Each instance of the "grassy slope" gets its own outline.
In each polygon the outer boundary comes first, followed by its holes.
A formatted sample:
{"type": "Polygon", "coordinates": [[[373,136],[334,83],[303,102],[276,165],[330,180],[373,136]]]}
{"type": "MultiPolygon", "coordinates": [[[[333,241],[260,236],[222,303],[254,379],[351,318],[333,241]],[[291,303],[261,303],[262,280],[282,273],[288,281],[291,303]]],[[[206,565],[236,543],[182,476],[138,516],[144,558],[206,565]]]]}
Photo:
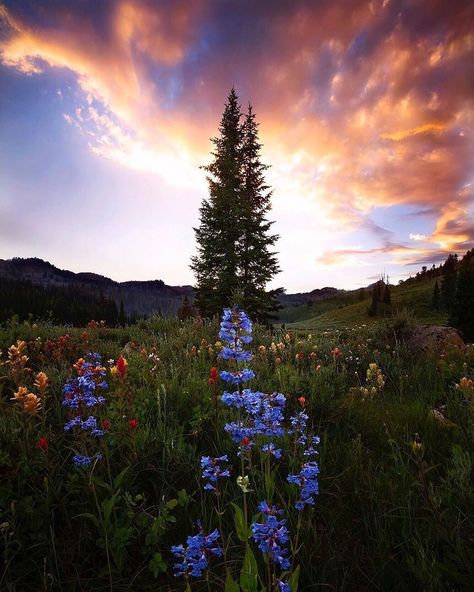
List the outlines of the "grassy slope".
{"type": "MultiPolygon", "coordinates": [[[[310,330],[340,329],[358,324],[372,324],[381,320],[382,316],[368,317],[367,310],[370,304],[369,295],[365,300],[351,304],[346,304],[350,299],[346,294],[342,297],[334,298],[313,304],[311,307],[305,306],[296,307],[292,310],[288,309],[283,312],[282,319],[293,328],[302,328],[310,330]]],[[[428,324],[445,324],[447,320],[445,313],[436,311],[431,308],[431,302],[435,278],[418,283],[409,285],[405,284],[391,287],[392,308],[392,314],[405,309],[410,310],[418,321],[428,324]]]]}

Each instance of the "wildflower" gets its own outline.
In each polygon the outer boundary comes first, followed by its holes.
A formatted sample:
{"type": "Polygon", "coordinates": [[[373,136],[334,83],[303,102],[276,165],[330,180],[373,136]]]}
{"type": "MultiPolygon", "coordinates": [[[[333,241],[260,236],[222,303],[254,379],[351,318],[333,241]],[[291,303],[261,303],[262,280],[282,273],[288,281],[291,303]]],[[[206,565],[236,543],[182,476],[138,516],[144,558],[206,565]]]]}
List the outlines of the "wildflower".
{"type": "Polygon", "coordinates": [[[30,393],[26,387],[19,387],[18,391],[15,392],[12,400],[21,404],[23,411],[31,415],[35,415],[41,408],[41,399],[36,394],[30,393]]]}
{"type": "Polygon", "coordinates": [[[126,374],[128,366],[128,364],[125,358],[121,355],[118,360],[116,365],[117,373],[121,378],[124,378],[126,374]]]}
{"type": "Polygon", "coordinates": [[[291,588],[289,584],[279,579],[278,578],[277,582],[279,589],[280,592],[291,592],[291,588]]]}
{"type": "Polygon", "coordinates": [[[302,396],[298,398],[298,401],[302,408],[303,407],[305,406],[306,400],[304,396],[302,396]]]}
{"type": "Polygon", "coordinates": [[[239,311],[236,306],[232,309],[228,308],[224,310],[220,327],[219,338],[224,341],[235,347],[238,351],[242,344],[249,344],[252,340],[251,336],[252,328],[252,324],[245,312],[239,311]]]}
{"type": "Polygon", "coordinates": [[[37,447],[45,452],[47,452],[48,448],[48,441],[44,436],[40,438],[37,443],[37,447]]]}
{"type": "Polygon", "coordinates": [[[247,493],[251,491],[249,487],[249,482],[250,484],[249,478],[246,474],[245,476],[238,476],[236,481],[239,488],[245,493],[247,493]]]}
{"type": "Polygon", "coordinates": [[[37,373],[34,385],[38,390],[40,392],[41,396],[45,396],[49,383],[49,379],[47,375],[43,372],[38,372],[40,373],[37,373]]]}
{"type": "Polygon", "coordinates": [[[331,351],[331,355],[332,355],[334,360],[342,355],[342,354],[341,350],[338,347],[334,347],[331,351]]]}
{"type": "Polygon", "coordinates": [[[208,482],[204,487],[205,490],[217,491],[215,485],[220,477],[230,477],[230,471],[227,469],[223,469],[220,464],[222,462],[228,462],[228,455],[224,455],[220,457],[213,458],[205,456],[201,457],[202,478],[208,480],[208,482]]]}
{"type": "Polygon", "coordinates": [[[284,512],[281,510],[277,510],[275,506],[270,506],[264,501],[258,505],[258,510],[264,514],[264,520],[262,523],[254,522],[252,525],[252,536],[258,547],[264,553],[268,553],[272,561],[283,570],[290,568],[290,563],[287,557],[288,550],[284,548],[289,539],[288,530],[286,526],[286,520],[277,518],[284,512]]]}
{"type": "Polygon", "coordinates": [[[275,447],[276,446],[272,443],[268,443],[270,444],[264,444],[262,447],[262,452],[266,453],[273,456],[277,459],[280,459],[282,455],[282,450],[275,447]]]}
{"type": "Polygon", "coordinates": [[[249,437],[248,436],[244,436],[241,441],[241,445],[244,447],[249,447],[251,445],[251,441],[249,437]]]}
{"type": "Polygon", "coordinates": [[[138,425],[138,421],[137,420],[133,418],[128,420],[128,424],[132,431],[136,429],[138,425]]]}
{"type": "Polygon", "coordinates": [[[299,498],[295,504],[295,508],[299,511],[303,510],[306,505],[314,505],[315,501],[313,497],[319,493],[319,484],[317,480],[317,476],[319,473],[319,469],[318,464],[314,461],[308,461],[303,466],[299,474],[295,475],[288,475],[287,480],[290,483],[297,485],[299,489],[299,498]]]}
{"type": "Polygon", "coordinates": [[[248,368],[243,368],[245,369],[236,372],[222,371],[220,373],[220,377],[223,381],[228,382],[234,384],[241,384],[249,381],[255,377],[255,374],[253,370],[248,368]]]}
{"type": "Polygon", "coordinates": [[[101,454],[100,453],[96,453],[93,457],[79,454],[74,455],[72,460],[76,467],[82,467],[89,466],[95,460],[100,460],[103,458],[101,454]]]}
{"type": "Polygon", "coordinates": [[[208,382],[211,385],[216,383],[218,378],[218,370],[216,367],[212,367],[210,370],[210,374],[208,382]]]}
{"type": "Polygon", "coordinates": [[[97,425],[97,419],[93,416],[89,416],[86,420],[82,420],[81,416],[76,416],[75,418],[68,422],[64,428],[64,431],[69,431],[75,427],[79,428],[85,432],[89,432],[93,436],[98,437],[102,437],[104,434],[103,430],[99,429],[97,425]]]}
{"type": "Polygon", "coordinates": [[[192,536],[188,536],[186,542],[187,546],[179,545],[171,547],[171,552],[178,561],[174,565],[175,573],[175,577],[186,576],[201,577],[203,572],[208,568],[208,561],[207,556],[211,554],[219,557],[222,556],[222,549],[217,542],[220,537],[220,532],[216,529],[211,533],[207,535],[203,534],[202,526],[198,522],[199,534],[192,536]]]}
{"type": "Polygon", "coordinates": [[[103,427],[106,431],[107,430],[110,428],[110,424],[109,420],[105,419],[103,421],[103,427]]]}
{"type": "Polygon", "coordinates": [[[312,351],[309,355],[310,358],[313,362],[317,357],[317,353],[314,351],[312,351]]]}

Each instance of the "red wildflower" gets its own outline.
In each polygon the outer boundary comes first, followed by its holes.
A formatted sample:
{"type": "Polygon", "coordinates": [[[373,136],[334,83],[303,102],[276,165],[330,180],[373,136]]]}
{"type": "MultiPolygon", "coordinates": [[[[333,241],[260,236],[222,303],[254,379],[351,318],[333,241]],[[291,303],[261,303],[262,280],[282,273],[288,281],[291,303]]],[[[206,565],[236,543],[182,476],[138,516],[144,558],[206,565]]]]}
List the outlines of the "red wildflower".
{"type": "Polygon", "coordinates": [[[37,447],[46,452],[48,448],[48,442],[46,438],[45,437],[41,437],[37,443],[37,447]]]}
{"type": "Polygon", "coordinates": [[[334,358],[338,357],[343,353],[338,349],[340,348],[336,347],[331,350],[331,353],[334,358]]]}
{"type": "Polygon", "coordinates": [[[244,436],[241,441],[241,444],[244,446],[249,446],[249,445],[251,441],[249,437],[245,436],[244,436]]]}
{"type": "Polygon", "coordinates": [[[127,372],[128,364],[125,358],[121,355],[118,360],[116,365],[117,371],[118,374],[123,378],[127,372]]]}
{"type": "Polygon", "coordinates": [[[216,367],[212,367],[210,370],[210,376],[208,382],[211,385],[216,383],[218,378],[218,370],[216,367]]]}
{"type": "Polygon", "coordinates": [[[106,430],[110,428],[110,424],[109,420],[105,419],[103,421],[103,426],[105,430],[106,428],[106,430]]]}
{"type": "Polygon", "coordinates": [[[138,425],[138,421],[135,419],[130,419],[128,422],[129,425],[132,430],[134,430],[136,429],[138,425]]]}
{"type": "Polygon", "coordinates": [[[304,407],[306,402],[306,400],[304,396],[302,396],[298,398],[298,401],[302,407],[304,407]]]}

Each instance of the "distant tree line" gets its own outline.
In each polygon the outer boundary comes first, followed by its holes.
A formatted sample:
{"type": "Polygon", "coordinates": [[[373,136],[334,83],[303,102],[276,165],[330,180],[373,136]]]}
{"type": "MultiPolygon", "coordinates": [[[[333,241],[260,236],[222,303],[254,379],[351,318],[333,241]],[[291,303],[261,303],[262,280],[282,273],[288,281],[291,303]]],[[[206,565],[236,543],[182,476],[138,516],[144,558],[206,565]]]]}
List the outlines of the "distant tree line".
{"type": "Polygon", "coordinates": [[[449,324],[462,332],[465,340],[474,341],[474,249],[470,249],[460,261],[456,254],[450,254],[442,267],[442,278],[441,285],[436,281],[433,292],[432,302],[433,308],[446,311],[449,315],[449,324]]]}
{"type": "Polygon", "coordinates": [[[29,318],[38,319],[49,319],[53,322],[69,324],[76,326],[84,326],[92,319],[105,321],[108,325],[125,324],[127,320],[122,304],[119,311],[114,300],[103,295],[95,296],[80,290],[76,287],[48,286],[37,285],[27,281],[1,279],[0,284],[0,322],[4,322],[16,314],[21,322],[29,318]]]}

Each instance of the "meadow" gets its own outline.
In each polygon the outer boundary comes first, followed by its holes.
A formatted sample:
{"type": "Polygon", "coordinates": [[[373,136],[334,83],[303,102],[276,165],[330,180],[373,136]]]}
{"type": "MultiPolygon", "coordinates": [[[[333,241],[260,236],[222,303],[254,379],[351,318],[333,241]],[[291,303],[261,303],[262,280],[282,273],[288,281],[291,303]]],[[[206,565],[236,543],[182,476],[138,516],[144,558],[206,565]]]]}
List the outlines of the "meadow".
{"type": "Polygon", "coordinates": [[[15,592],[31,590],[141,590],[146,591],[223,590],[227,592],[348,590],[439,591],[472,590],[474,557],[474,495],[472,484],[474,449],[474,347],[413,353],[399,328],[408,322],[398,319],[309,332],[307,328],[253,328],[253,341],[244,347],[254,355],[229,353],[217,322],[152,318],[124,328],[109,328],[93,321],[83,329],[12,320],[0,329],[1,364],[0,369],[0,542],[3,556],[0,589],[15,592]],[[256,403],[271,412],[264,429],[255,431],[255,416],[248,412],[254,432],[234,428],[244,417],[243,408],[221,401],[222,392],[231,390],[225,372],[249,366],[256,376],[234,388],[242,395],[244,386],[260,393],[282,393],[283,400],[264,394],[256,403]],[[273,525],[271,547],[265,546],[265,537],[273,525]],[[298,479],[303,466],[314,471],[298,479]]]}

